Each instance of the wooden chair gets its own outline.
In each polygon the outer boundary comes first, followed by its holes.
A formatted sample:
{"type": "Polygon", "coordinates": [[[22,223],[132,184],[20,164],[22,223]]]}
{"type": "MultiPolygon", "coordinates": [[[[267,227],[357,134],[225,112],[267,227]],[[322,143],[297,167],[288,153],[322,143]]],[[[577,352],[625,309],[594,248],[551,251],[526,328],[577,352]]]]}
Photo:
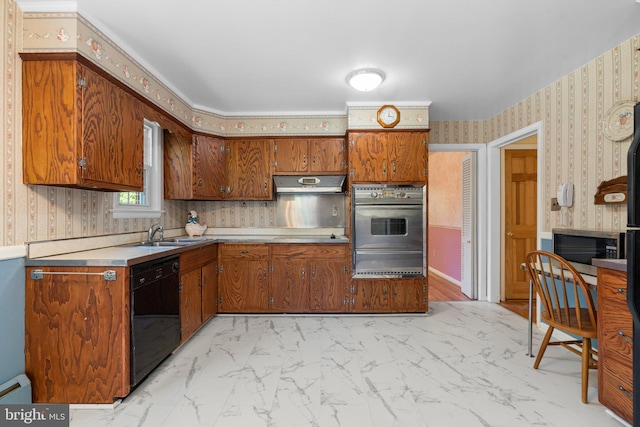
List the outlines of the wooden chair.
{"type": "Polygon", "coordinates": [[[596,311],[592,297],[588,287],[580,273],[564,259],[556,254],[544,251],[533,251],[527,254],[526,263],[528,274],[543,306],[541,319],[549,325],[534,364],[534,369],[537,369],[548,345],[560,345],[582,357],[582,402],[587,403],[589,369],[597,369],[597,362],[592,356],[597,352],[592,348],[591,340],[597,338],[596,311]],[[582,339],[549,342],[555,328],[582,339]]]}

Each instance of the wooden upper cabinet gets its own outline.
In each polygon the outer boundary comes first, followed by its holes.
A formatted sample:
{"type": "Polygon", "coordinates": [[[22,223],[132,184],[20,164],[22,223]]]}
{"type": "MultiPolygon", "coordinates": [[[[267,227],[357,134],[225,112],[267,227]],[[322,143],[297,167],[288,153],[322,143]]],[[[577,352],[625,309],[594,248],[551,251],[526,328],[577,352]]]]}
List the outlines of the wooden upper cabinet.
{"type": "Polygon", "coordinates": [[[165,166],[164,179],[165,199],[204,200],[223,200],[225,193],[225,142],[223,138],[211,136],[169,133],[165,131],[164,144],[165,148],[164,157],[165,166]]]}
{"type": "Polygon", "coordinates": [[[352,182],[387,182],[387,154],[386,133],[349,133],[349,166],[352,182]]]}
{"type": "Polygon", "coordinates": [[[275,142],[276,149],[275,152],[275,173],[285,173],[289,172],[294,173],[304,173],[309,171],[309,165],[310,161],[309,156],[309,147],[308,140],[304,139],[280,139],[275,142]]]}
{"type": "Polygon", "coordinates": [[[193,172],[193,190],[194,198],[201,199],[211,199],[218,200],[223,198],[225,187],[225,157],[224,152],[225,146],[225,142],[223,138],[200,135],[194,135],[192,148],[194,169],[193,172]]]}
{"type": "Polygon", "coordinates": [[[352,183],[424,183],[427,178],[428,133],[423,131],[387,131],[377,132],[350,132],[348,136],[349,144],[349,171],[352,183]]]}
{"type": "Polygon", "coordinates": [[[236,139],[227,141],[226,160],[227,200],[273,200],[273,195],[274,141],[270,139],[236,139]]]}
{"type": "Polygon", "coordinates": [[[346,173],[346,154],[344,138],[318,138],[312,139],[292,138],[290,139],[279,139],[275,141],[276,148],[275,153],[275,172],[285,174],[327,174],[346,173]]]}
{"type": "Polygon", "coordinates": [[[311,160],[311,172],[319,172],[345,174],[347,169],[345,138],[326,138],[324,139],[309,139],[309,149],[311,160]]]}
{"type": "Polygon", "coordinates": [[[141,191],[143,187],[143,150],[144,142],[142,109],[138,100],[102,75],[80,62],[77,55],[72,55],[73,59],[41,59],[42,55],[24,54],[23,60],[23,179],[25,184],[48,185],[86,188],[113,191],[141,191]]]}

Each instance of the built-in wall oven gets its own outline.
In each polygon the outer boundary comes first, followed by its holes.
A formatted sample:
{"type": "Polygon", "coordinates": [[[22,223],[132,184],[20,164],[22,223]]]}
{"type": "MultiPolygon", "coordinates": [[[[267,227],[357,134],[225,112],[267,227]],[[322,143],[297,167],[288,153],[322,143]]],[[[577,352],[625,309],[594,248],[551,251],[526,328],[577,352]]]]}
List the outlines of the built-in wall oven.
{"type": "Polygon", "coordinates": [[[390,185],[378,184],[372,185],[354,184],[352,188],[353,222],[353,277],[400,277],[425,276],[426,270],[425,254],[426,246],[425,238],[426,218],[426,197],[424,185],[390,185]]]}
{"type": "Polygon", "coordinates": [[[141,381],[159,364],[179,346],[181,337],[180,326],[179,281],[179,257],[173,256],[131,266],[131,332],[130,336],[131,358],[131,385],[135,386],[141,381]]]}

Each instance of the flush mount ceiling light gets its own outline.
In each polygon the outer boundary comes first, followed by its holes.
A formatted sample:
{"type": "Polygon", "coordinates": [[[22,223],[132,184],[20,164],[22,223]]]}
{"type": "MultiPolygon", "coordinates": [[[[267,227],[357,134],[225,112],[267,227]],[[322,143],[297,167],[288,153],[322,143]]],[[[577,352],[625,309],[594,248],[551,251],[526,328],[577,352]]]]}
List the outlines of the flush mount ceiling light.
{"type": "Polygon", "coordinates": [[[370,91],[378,87],[385,77],[385,74],[381,70],[375,69],[365,68],[353,71],[347,75],[346,80],[350,86],[359,91],[370,91]]]}

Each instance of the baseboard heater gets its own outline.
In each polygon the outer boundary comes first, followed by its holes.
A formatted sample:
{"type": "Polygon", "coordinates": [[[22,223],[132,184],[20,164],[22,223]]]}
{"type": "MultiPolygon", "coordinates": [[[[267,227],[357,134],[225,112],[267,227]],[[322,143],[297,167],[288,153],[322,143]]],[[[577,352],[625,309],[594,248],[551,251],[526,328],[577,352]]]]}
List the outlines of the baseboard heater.
{"type": "Polygon", "coordinates": [[[21,374],[8,381],[0,385],[0,404],[32,404],[32,393],[30,381],[26,375],[21,374]]]}

